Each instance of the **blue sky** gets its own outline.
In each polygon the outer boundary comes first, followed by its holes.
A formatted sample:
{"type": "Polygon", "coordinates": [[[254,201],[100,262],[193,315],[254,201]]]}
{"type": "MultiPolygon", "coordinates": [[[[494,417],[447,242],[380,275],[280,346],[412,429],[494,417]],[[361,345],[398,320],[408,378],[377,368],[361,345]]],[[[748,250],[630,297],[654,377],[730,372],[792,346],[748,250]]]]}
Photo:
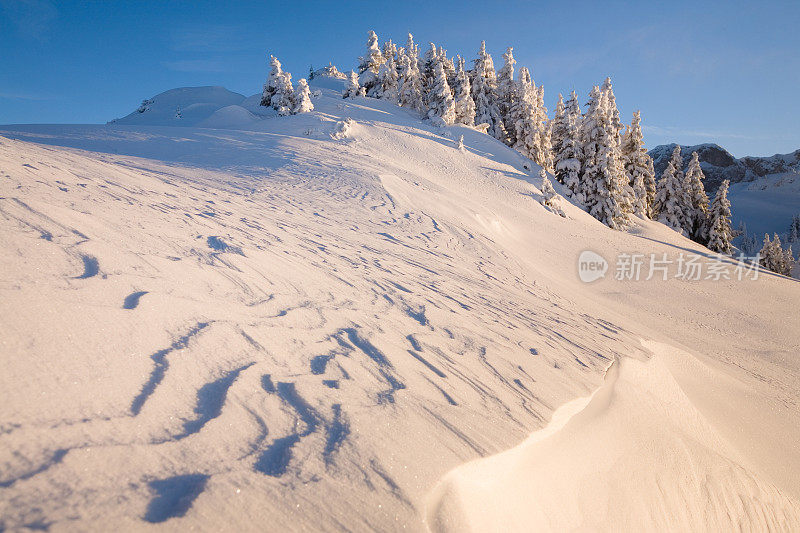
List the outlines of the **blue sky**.
{"type": "Polygon", "coordinates": [[[310,63],[319,66],[331,61],[343,70],[353,68],[364,47],[367,30],[374,29],[382,40],[403,41],[410,30],[420,44],[432,41],[471,60],[483,38],[499,69],[505,47],[512,45],[519,65],[531,68],[536,82],[545,86],[546,102],[552,111],[558,93],[576,90],[584,102],[591,86],[612,75],[618,105],[627,121],[634,110],[641,108],[647,144],[717,142],[737,156],[782,154],[800,148],[800,2],[509,2],[268,2],[52,2],[48,0],[0,0],[0,123],[102,123],[133,111],[142,99],[178,86],[220,85],[247,95],[259,92],[267,73],[267,53],[276,54],[296,79],[306,75],[310,63]]]}

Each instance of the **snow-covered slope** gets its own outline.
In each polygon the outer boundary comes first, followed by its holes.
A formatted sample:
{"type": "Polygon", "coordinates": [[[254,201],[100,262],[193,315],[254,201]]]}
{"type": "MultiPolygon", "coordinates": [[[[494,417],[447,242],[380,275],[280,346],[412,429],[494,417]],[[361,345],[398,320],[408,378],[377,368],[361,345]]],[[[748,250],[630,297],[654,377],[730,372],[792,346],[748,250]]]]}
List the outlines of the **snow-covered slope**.
{"type": "Polygon", "coordinates": [[[218,86],[208,86],[204,87],[190,87],[178,88],[166,91],[146,100],[134,111],[122,118],[112,120],[110,124],[127,125],[188,126],[197,126],[210,119],[220,110],[241,106],[245,100],[245,96],[218,86]]]}
{"type": "Polygon", "coordinates": [[[562,199],[566,219],[542,207],[536,168],[495,140],[465,127],[433,129],[403,109],[370,99],[342,100],[333,89],[323,89],[313,113],[277,119],[225,112],[225,129],[144,125],[0,127],[0,313],[0,528],[42,527],[58,530],[424,530],[475,529],[652,528],[668,522],[671,528],[800,528],[800,414],[798,410],[800,331],[793,327],[800,286],[791,280],[763,273],[757,281],[614,280],[613,260],[618,253],[708,253],[659,224],[645,221],[629,232],[612,231],[562,199]],[[577,277],[576,259],[589,248],[613,262],[606,279],[585,285],[577,277]],[[463,133],[466,151],[458,151],[455,140],[463,133]],[[509,450],[484,462],[461,464],[509,450]]]}

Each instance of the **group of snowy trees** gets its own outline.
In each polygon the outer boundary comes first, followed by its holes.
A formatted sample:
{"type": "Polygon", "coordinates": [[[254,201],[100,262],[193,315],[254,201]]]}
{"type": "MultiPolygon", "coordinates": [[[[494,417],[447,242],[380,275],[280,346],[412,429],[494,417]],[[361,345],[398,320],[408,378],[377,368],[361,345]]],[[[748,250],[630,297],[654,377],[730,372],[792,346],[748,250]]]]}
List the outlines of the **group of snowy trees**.
{"type": "Polygon", "coordinates": [[[366,54],[359,60],[358,72],[350,72],[343,97],[365,96],[388,100],[417,111],[437,125],[462,124],[482,128],[489,134],[516,149],[549,171],[553,169],[549,122],[543,102],[543,87],[536,87],[527,68],[520,69],[518,79],[514,78],[516,61],[510,47],[503,56],[504,66],[497,72],[491,56],[482,42],[472,69],[467,69],[463,57],[448,58],[446,50],[431,43],[423,56],[410,33],[404,46],[398,47],[390,40],[380,47],[376,33],[369,31],[366,54]]]}
{"type": "Polygon", "coordinates": [[[309,88],[306,79],[302,78],[297,82],[297,86],[293,88],[291,80],[292,74],[283,70],[280,62],[275,56],[270,56],[271,69],[264,87],[260,106],[271,107],[283,116],[309,112],[314,109],[309,88]]]}
{"type": "Polygon", "coordinates": [[[711,206],[703,184],[704,175],[701,169],[697,152],[693,153],[687,169],[684,173],[680,146],[676,146],[661,179],[658,183],[655,201],[655,210],[660,221],[714,251],[722,253],[730,253],[732,248],[731,243],[733,236],[730,223],[731,214],[730,203],[727,197],[730,182],[726,180],[720,185],[711,206]]]}
{"type": "Polygon", "coordinates": [[[521,68],[515,78],[516,61],[510,46],[503,55],[503,67],[497,72],[492,58],[482,41],[472,68],[467,71],[463,57],[448,58],[446,50],[431,43],[423,58],[410,33],[404,47],[397,47],[390,40],[380,48],[377,35],[369,31],[366,54],[360,58],[358,73],[351,72],[344,94],[345,97],[365,96],[389,100],[418,111],[435,124],[461,124],[477,127],[522,153],[565,184],[570,195],[583,203],[591,214],[609,226],[617,228],[625,225],[631,215],[652,216],[655,190],[652,162],[643,147],[639,114],[624,137],[610,79],[592,91],[587,111],[583,113],[574,92],[566,103],[560,97],[554,120],[549,120],[542,86],[537,86],[527,68],[521,68]]]}
{"type": "Polygon", "coordinates": [[[782,247],[779,236],[775,233],[772,242],[766,233],[764,240],[763,246],[759,254],[761,266],[772,271],[783,275],[790,276],[794,265],[794,260],[791,245],[785,251],[782,247]]]}
{"type": "Polygon", "coordinates": [[[560,95],[553,120],[549,120],[542,87],[535,84],[528,69],[523,66],[515,79],[516,61],[510,46],[503,55],[503,67],[497,72],[483,41],[471,69],[467,71],[463,57],[448,58],[446,50],[431,43],[423,58],[410,33],[404,47],[398,47],[390,40],[380,47],[376,33],[369,31],[366,54],[360,58],[358,72],[351,72],[344,93],[345,98],[364,96],[385,99],[416,110],[437,125],[461,124],[477,127],[528,157],[564,184],[568,195],[584,205],[590,214],[612,228],[625,227],[634,216],[656,219],[718,252],[731,253],[730,204],[727,199],[727,182],[720,188],[711,206],[702,183],[704,177],[695,153],[687,172],[683,172],[679,148],[661,179],[656,183],[652,160],[644,148],[640,112],[634,113],[633,120],[624,132],[610,78],[592,89],[584,112],[574,91],[566,101],[560,95]]]}
{"type": "MultiPolygon", "coordinates": [[[[404,46],[398,47],[390,40],[380,46],[376,32],[369,31],[365,55],[359,59],[358,72],[352,71],[345,78],[344,99],[364,96],[386,100],[417,111],[437,125],[461,124],[478,128],[518,151],[552,174],[565,186],[566,194],[583,205],[591,215],[612,228],[625,227],[634,216],[655,219],[720,253],[731,253],[730,203],[727,198],[728,182],[724,182],[710,205],[703,183],[704,176],[695,152],[685,173],[678,146],[660,180],[655,179],[652,160],[644,148],[640,113],[635,111],[631,125],[623,126],[610,79],[593,88],[583,112],[574,90],[566,101],[560,94],[554,117],[550,121],[544,102],[544,88],[535,84],[528,68],[522,67],[515,78],[516,61],[510,46],[503,55],[503,67],[497,71],[483,41],[471,69],[467,69],[463,57],[448,58],[446,50],[431,43],[422,57],[410,33],[404,46]]],[[[282,70],[280,62],[271,55],[271,70],[262,95],[261,105],[275,108],[281,116],[314,110],[306,79],[299,80],[296,88],[292,87],[291,74],[282,70]]]]}

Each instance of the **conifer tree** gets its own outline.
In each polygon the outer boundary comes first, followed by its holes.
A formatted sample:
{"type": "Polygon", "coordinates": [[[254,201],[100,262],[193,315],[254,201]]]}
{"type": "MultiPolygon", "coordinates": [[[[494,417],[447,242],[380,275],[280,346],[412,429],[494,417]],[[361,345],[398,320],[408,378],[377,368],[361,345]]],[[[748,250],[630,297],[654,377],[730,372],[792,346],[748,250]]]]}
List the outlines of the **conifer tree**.
{"type": "Polygon", "coordinates": [[[643,137],[641,127],[641,118],[640,111],[635,111],[632,122],[622,139],[622,157],[627,181],[633,191],[633,211],[638,216],[653,217],[653,207],[656,191],[656,187],[652,159],[644,148],[643,137]]]}
{"type": "Polygon", "coordinates": [[[553,160],[550,133],[551,128],[547,114],[547,109],[544,104],[544,88],[541,84],[536,91],[536,105],[533,119],[536,133],[534,147],[533,160],[548,172],[553,172],[553,160]]]}
{"type": "MultiPolygon", "coordinates": [[[[616,101],[610,77],[607,77],[604,81],[601,90],[608,119],[608,128],[612,141],[612,152],[618,160],[617,165],[621,170],[624,166],[624,160],[622,159],[621,146],[622,141],[621,134],[623,126],[620,119],[620,114],[616,104],[616,101]]],[[[635,193],[624,172],[621,172],[618,177],[621,194],[619,199],[622,209],[629,213],[634,212],[635,193]]]]}
{"type": "Polygon", "coordinates": [[[380,66],[378,77],[379,84],[376,93],[376,97],[397,103],[399,96],[399,74],[394,55],[390,55],[384,63],[380,66]]]}
{"type": "Polygon", "coordinates": [[[788,250],[783,250],[779,236],[774,233],[774,240],[770,241],[768,234],[766,233],[763,247],[759,253],[761,266],[769,270],[790,277],[794,262],[790,246],[788,250]]]}
{"type": "Polygon", "coordinates": [[[390,57],[396,60],[397,54],[397,47],[390,38],[389,40],[384,43],[382,50],[383,61],[386,62],[390,57]]]}
{"type": "Polygon", "coordinates": [[[537,151],[536,107],[537,99],[536,88],[531,79],[529,71],[526,67],[522,67],[515,85],[513,103],[509,113],[514,131],[515,144],[514,148],[526,157],[533,160],[537,151]]]}
{"type": "Polygon", "coordinates": [[[550,181],[547,176],[547,174],[543,169],[539,171],[542,179],[541,191],[543,196],[541,203],[551,211],[561,216],[566,218],[566,214],[561,207],[558,200],[558,196],[550,181]]]}
{"type": "Polygon", "coordinates": [[[495,99],[500,114],[502,118],[505,131],[507,136],[505,141],[509,146],[513,146],[516,142],[516,130],[514,117],[512,117],[512,109],[515,103],[516,89],[516,85],[514,81],[514,65],[517,63],[513,56],[513,47],[508,47],[504,55],[504,64],[497,76],[497,84],[495,92],[495,99]]]}
{"type": "Polygon", "coordinates": [[[298,114],[313,111],[314,107],[311,98],[310,90],[305,78],[299,79],[293,95],[292,102],[293,100],[292,114],[298,114]]]}
{"type": "Polygon", "coordinates": [[[363,87],[360,87],[357,74],[351,70],[346,80],[345,87],[343,94],[343,98],[354,98],[358,96],[365,96],[365,91],[363,87]]]}
{"type": "Polygon", "coordinates": [[[455,80],[457,73],[456,68],[456,64],[453,59],[447,57],[447,51],[443,47],[439,47],[438,52],[439,59],[442,64],[445,71],[447,81],[449,86],[453,89],[455,84],[455,80]]]}
{"type": "Polygon", "coordinates": [[[544,200],[544,204],[548,206],[552,206],[553,199],[557,196],[556,192],[547,176],[546,172],[543,169],[540,174],[542,179],[542,186],[541,190],[544,200]]]}
{"type": "Polygon", "coordinates": [[[685,233],[685,222],[686,218],[684,212],[685,198],[682,181],[679,180],[674,166],[674,162],[670,160],[661,178],[657,183],[656,192],[654,203],[654,209],[659,221],[671,228],[680,233],[685,233]]]}
{"type": "Polygon", "coordinates": [[[585,199],[582,178],[583,153],[581,143],[582,117],[577,95],[573,90],[565,105],[564,113],[563,134],[559,134],[559,144],[554,146],[554,163],[556,175],[569,191],[569,196],[580,203],[585,203],[585,199]]]}
{"type": "Polygon", "coordinates": [[[682,186],[682,191],[684,198],[684,200],[681,206],[684,212],[684,217],[686,217],[686,213],[688,206],[689,196],[684,186],[686,182],[686,175],[683,171],[683,158],[681,155],[681,145],[676,144],[674,149],[672,151],[672,155],[670,159],[673,168],[675,172],[675,178],[682,186]]]}
{"type": "Polygon", "coordinates": [[[707,247],[711,250],[719,253],[730,254],[732,250],[731,211],[730,202],[727,197],[729,186],[729,180],[724,180],[718,189],[708,214],[708,242],[707,247]]]}
{"type": "Polygon", "coordinates": [[[379,81],[378,76],[380,67],[384,62],[383,54],[378,44],[378,38],[374,31],[368,31],[367,50],[366,55],[360,58],[359,69],[359,85],[365,89],[367,96],[373,96],[379,86],[379,81]]]}
{"type": "Polygon", "coordinates": [[[471,85],[467,74],[464,68],[464,59],[459,57],[454,89],[455,122],[473,127],[475,118],[475,105],[471,95],[471,85]]]}
{"type": "Polygon", "coordinates": [[[429,107],[428,116],[436,125],[452,125],[456,119],[454,100],[449,86],[448,85],[444,68],[442,62],[436,62],[434,80],[430,89],[428,99],[428,103],[429,107]]]}
{"type": "Polygon", "coordinates": [[[621,178],[622,172],[619,162],[618,144],[614,141],[614,131],[609,114],[605,96],[596,85],[591,92],[587,111],[582,122],[581,139],[583,157],[582,180],[585,202],[590,214],[611,228],[617,229],[627,224],[629,206],[627,206],[621,178]]]}
{"type": "Polygon", "coordinates": [[[616,101],[611,82],[611,78],[607,77],[604,81],[601,91],[605,94],[606,103],[608,110],[610,125],[614,140],[619,145],[621,142],[621,133],[623,126],[620,118],[620,114],[616,104],[616,101]]]}
{"type": "Polygon", "coordinates": [[[793,216],[790,226],[788,234],[788,242],[793,243],[800,242],[800,213],[793,216]]]}
{"type": "Polygon", "coordinates": [[[293,89],[291,81],[291,74],[283,71],[280,61],[274,56],[270,56],[271,71],[265,84],[260,105],[267,107],[271,107],[276,110],[282,115],[286,115],[291,114],[293,89]]]}
{"type": "Polygon", "coordinates": [[[676,145],[671,156],[670,161],[672,163],[674,184],[675,201],[680,207],[681,216],[680,220],[681,228],[674,228],[691,238],[691,231],[693,222],[692,218],[691,197],[689,188],[687,186],[686,176],[683,169],[683,163],[680,145],[676,145]]]}
{"type": "Polygon", "coordinates": [[[438,51],[435,45],[431,42],[428,49],[425,54],[421,69],[422,85],[425,105],[428,105],[428,95],[435,83],[436,70],[436,66],[439,62],[439,58],[438,51]]]}
{"type": "Polygon", "coordinates": [[[686,174],[685,180],[685,184],[689,198],[690,216],[687,216],[687,222],[690,226],[689,230],[692,239],[698,242],[703,243],[707,242],[710,228],[708,218],[709,200],[703,184],[704,175],[700,166],[697,152],[693,152],[686,174]]]}
{"type": "MultiPolygon", "coordinates": [[[[566,116],[563,94],[559,93],[554,116],[550,124],[551,144],[553,150],[554,164],[554,170],[558,147],[561,146],[566,134],[566,124],[565,120],[566,116]]],[[[557,181],[563,184],[563,181],[556,172],[553,173],[557,181]]]]}
{"type": "Polygon", "coordinates": [[[494,98],[496,86],[496,75],[492,59],[485,49],[485,41],[482,41],[477,58],[474,63],[474,80],[472,84],[472,93],[475,104],[476,112],[475,124],[489,124],[488,133],[497,139],[505,142],[506,134],[502,118],[494,98]]]}
{"type": "Polygon", "coordinates": [[[412,34],[409,33],[404,53],[400,55],[401,57],[399,88],[399,103],[401,106],[411,108],[419,111],[423,109],[422,104],[422,94],[421,75],[419,70],[418,57],[418,46],[414,43],[412,34]]]}

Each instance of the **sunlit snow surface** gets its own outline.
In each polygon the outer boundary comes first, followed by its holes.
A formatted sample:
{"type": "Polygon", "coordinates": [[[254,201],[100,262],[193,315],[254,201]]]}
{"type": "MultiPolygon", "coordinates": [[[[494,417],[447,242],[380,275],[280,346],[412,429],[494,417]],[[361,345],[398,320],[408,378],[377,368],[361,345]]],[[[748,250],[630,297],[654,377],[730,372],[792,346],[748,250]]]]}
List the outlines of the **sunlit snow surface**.
{"type": "Polygon", "coordinates": [[[212,115],[219,129],[141,125],[0,127],[0,448],[0,528],[46,527],[57,530],[356,530],[491,529],[750,528],[797,529],[800,492],[798,283],[771,274],[754,281],[614,281],[613,261],[618,253],[708,253],[659,224],[641,221],[627,232],[612,232],[564,200],[565,219],[541,207],[537,173],[515,152],[469,128],[433,129],[405,110],[372,99],[344,100],[325,88],[312,114],[279,118],[245,105],[222,103],[212,115]],[[577,256],[589,248],[613,263],[606,279],[586,285],[576,277],[577,256]],[[547,425],[558,406],[596,394],[555,427],[537,444],[524,440],[547,425]],[[464,463],[512,449],[485,462],[464,463]],[[466,151],[455,148],[463,133],[466,151]]]}

